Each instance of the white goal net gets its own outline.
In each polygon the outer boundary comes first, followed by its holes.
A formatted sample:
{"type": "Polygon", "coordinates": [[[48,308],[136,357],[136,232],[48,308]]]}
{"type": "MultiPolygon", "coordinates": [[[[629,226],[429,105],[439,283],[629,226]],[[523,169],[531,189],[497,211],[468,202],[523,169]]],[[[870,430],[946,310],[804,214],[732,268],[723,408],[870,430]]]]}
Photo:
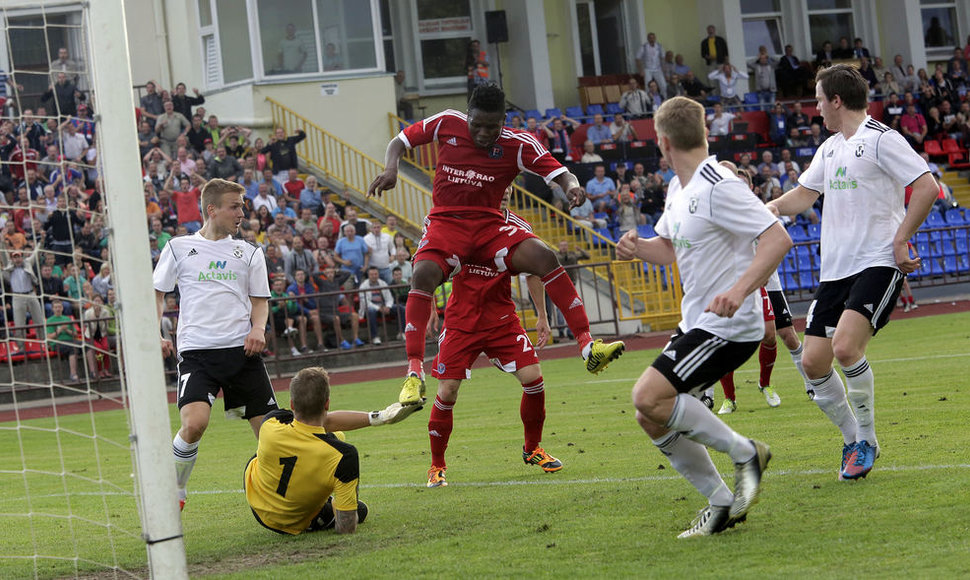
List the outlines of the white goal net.
{"type": "Polygon", "coordinates": [[[0,204],[0,284],[0,547],[0,578],[95,577],[184,577],[186,573],[170,448],[170,430],[151,280],[151,264],[136,137],[134,105],[122,0],[77,2],[0,0],[0,204]]]}

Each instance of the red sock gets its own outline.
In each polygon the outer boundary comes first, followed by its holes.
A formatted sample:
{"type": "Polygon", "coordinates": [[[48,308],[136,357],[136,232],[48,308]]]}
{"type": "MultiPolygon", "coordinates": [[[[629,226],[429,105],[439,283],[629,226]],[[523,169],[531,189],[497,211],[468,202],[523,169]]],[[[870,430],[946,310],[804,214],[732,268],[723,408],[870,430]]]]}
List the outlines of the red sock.
{"type": "Polygon", "coordinates": [[[760,376],[760,386],[765,387],[769,386],[773,367],[776,360],[777,352],[777,343],[773,345],[769,346],[762,343],[759,350],[760,376]]]}
{"type": "Polygon", "coordinates": [[[406,351],[409,364],[408,372],[424,376],[423,363],[425,355],[425,333],[433,305],[432,295],[421,290],[411,289],[408,295],[405,314],[406,321],[405,334],[406,351]]]}
{"type": "Polygon", "coordinates": [[[545,416],[545,408],[544,403],[545,399],[543,378],[541,376],[536,380],[522,385],[523,392],[520,405],[520,415],[524,430],[524,450],[530,453],[540,445],[545,416]]]}
{"type": "Polygon", "coordinates": [[[721,377],[720,382],[726,398],[735,401],[736,399],[736,390],[734,380],[734,374],[733,371],[721,377]]]}
{"type": "Polygon", "coordinates": [[[589,323],[583,302],[578,295],[575,287],[563,267],[560,266],[541,278],[547,294],[563,315],[568,327],[575,337],[581,349],[592,341],[589,329],[589,323]]]}
{"type": "Polygon", "coordinates": [[[428,428],[432,458],[432,466],[446,468],[445,453],[453,426],[453,410],[454,402],[443,402],[437,395],[429,416],[428,428]]]}

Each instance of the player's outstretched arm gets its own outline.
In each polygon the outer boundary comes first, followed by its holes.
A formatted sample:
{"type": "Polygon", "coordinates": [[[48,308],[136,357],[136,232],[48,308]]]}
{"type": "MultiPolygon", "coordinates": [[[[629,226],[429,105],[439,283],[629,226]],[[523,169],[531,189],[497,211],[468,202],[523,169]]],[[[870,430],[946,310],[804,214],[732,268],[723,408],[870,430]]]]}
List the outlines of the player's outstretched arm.
{"type": "Polygon", "coordinates": [[[578,180],[575,175],[568,171],[564,171],[553,179],[561,188],[569,201],[569,209],[577,207],[583,204],[586,199],[586,192],[580,185],[578,180]]]}
{"type": "Polygon", "coordinates": [[[378,426],[396,423],[402,421],[415,412],[421,409],[422,405],[403,406],[396,402],[381,410],[369,412],[336,410],[328,412],[324,421],[324,427],[328,432],[341,431],[350,431],[371,426],[378,426]]]}
{"type": "Polygon", "coordinates": [[[663,265],[668,265],[674,262],[676,257],[670,240],[659,236],[647,239],[639,237],[636,229],[627,231],[617,243],[617,259],[622,260],[630,260],[639,259],[652,264],[663,265]]]}
{"type": "Polygon", "coordinates": [[[386,191],[394,188],[396,184],[400,160],[407,148],[404,143],[399,137],[395,137],[388,145],[385,156],[385,170],[375,178],[368,189],[367,197],[375,196],[379,197],[386,191]]]}
{"type": "Polygon", "coordinates": [[[912,183],[913,192],[903,221],[894,236],[893,247],[895,261],[901,272],[908,274],[920,268],[920,256],[909,257],[908,241],[913,237],[920,226],[928,216],[939,193],[940,186],[932,175],[928,171],[912,183]]]}
{"type": "Polygon", "coordinates": [[[770,202],[766,205],[770,211],[777,216],[789,216],[798,214],[811,207],[819,196],[819,192],[812,190],[800,185],[794,188],[777,199],[770,202]]]}
{"type": "Polygon", "coordinates": [[[714,297],[705,310],[722,317],[732,317],[744,301],[746,297],[762,286],[766,284],[772,273],[776,271],[781,261],[794,244],[782,224],[777,221],[758,237],[758,243],[755,256],[751,263],[735,284],[727,291],[714,297]]]}

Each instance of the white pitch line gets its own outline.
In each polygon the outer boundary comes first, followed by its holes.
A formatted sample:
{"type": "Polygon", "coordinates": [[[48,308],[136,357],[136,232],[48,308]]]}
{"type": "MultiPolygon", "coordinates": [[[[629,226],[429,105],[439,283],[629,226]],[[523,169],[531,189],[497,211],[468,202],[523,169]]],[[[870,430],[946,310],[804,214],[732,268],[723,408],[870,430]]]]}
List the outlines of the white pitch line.
{"type": "MultiPolygon", "coordinates": [[[[483,487],[502,487],[544,485],[579,485],[633,483],[656,481],[666,481],[683,479],[681,475],[656,475],[625,478],[605,478],[561,479],[554,476],[535,480],[484,481],[452,482],[448,486],[483,487]]],[[[946,464],[940,465],[894,466],[878,466],[877,471],[901,472],[958,469],[970,469],[970,464],[946,464]]],[[[766,478],[778,477],[835,474],[833,469],[814,469],[810,470],[779,470],[769,471],[765,474],[766,478]]],[[[425,484],[421,482],[361,484],[359,488],[370,489],[424,488],[425,484]]],[[[189,495],[206,495],[243,494],[243,489],[224,489],[220,490],[190,490],[189,495]]],[[[72,496],[126,496],[134,494],[118,492],[79,492],[70,494],[72,496]]],[[[31,497],[34,499],[63,497],[67,494],[49,494],[31,497]]],[[[7,498],[0,501],[19,501],[27,498],[7,498]]],[[[733,474],[725,472],[721,475],[727,477],[733,474]]]]}
{"type": "MultiPolygon", "coordinates": [[[[890,359],[870,360],[869,364],[877,364],[935,359],[955,358],[970,357],[970,353],[956,353],[950,354],[931,355],[915,357],[896,358],[890,359]]],[[[586,381],[585,384],[599,384],[621,382],[635,382],[640,377],[625,378],[602,379],[586,381]]],[[[745,369],[735,371],[735,374],[751,374],[760,372],[760,369],[745,369]]]]}

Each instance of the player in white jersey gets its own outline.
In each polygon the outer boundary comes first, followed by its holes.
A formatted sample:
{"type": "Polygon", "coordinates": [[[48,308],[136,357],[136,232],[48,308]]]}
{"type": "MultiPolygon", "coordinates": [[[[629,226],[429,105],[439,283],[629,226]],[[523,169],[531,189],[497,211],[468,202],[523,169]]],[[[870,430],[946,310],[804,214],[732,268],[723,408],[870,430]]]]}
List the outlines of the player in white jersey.
{"type": "Polygon", "coordinates": [[[827,128],[834,133],[817,151],[810,166],[798,179],[800,185],[767,205],[777,215],[794,215],[810,207],[819,196],[824,194],[824,214],[822,219],[820,284],[809,310],[802,363],[818,406],[840,428],[844,441],[839,479],[855,479],[867,476],[879,452],[874,426],[874,377],[864,354],[870,338],[887,323],[905,275],[919,268],[919,256],[911,256],[907,244],[929,212],[940,189],[925,162],[908,144],[899,133],[866,115],[868,84],[853,66],[837,65],[818,72],[815,98],[827,128]],[[837,359],[846,377],[848,394],[832,364],[837,359]],[[914,190],[907,210],[904,206],[904,188],[910,184],[914,190]]]}
{"type": "Polygon", "coordinates": [[[691,99],[676,97],[664,102],[654,116],[660,150],[677,174],[669,186],[665,210],[656,227],[657,237],[642,240],[633,229],[621,238],[616,249],[619,259],[638,259],[659,265],[677,261],[683,285],[682,320],[669,344],[634,385],[633,398],[639,424],[676,469],[708,499],[708,504],[681,537],[715,534],[743,520],[760,493],[761,475],[771,457],[768,446],[737,434],[696,398],[703,390],[747,360],[756,349],[764,334],[761,302],[755,291],[765,283],[792,244],[786,231],[737,176],[708,156],[703,107],[691,99]],[[705,446],[729,455],[735,465],[735,490],[733,495],[720,476],[705,446]],[[752,242],[759,240],[756,252],[752,242]]]}

